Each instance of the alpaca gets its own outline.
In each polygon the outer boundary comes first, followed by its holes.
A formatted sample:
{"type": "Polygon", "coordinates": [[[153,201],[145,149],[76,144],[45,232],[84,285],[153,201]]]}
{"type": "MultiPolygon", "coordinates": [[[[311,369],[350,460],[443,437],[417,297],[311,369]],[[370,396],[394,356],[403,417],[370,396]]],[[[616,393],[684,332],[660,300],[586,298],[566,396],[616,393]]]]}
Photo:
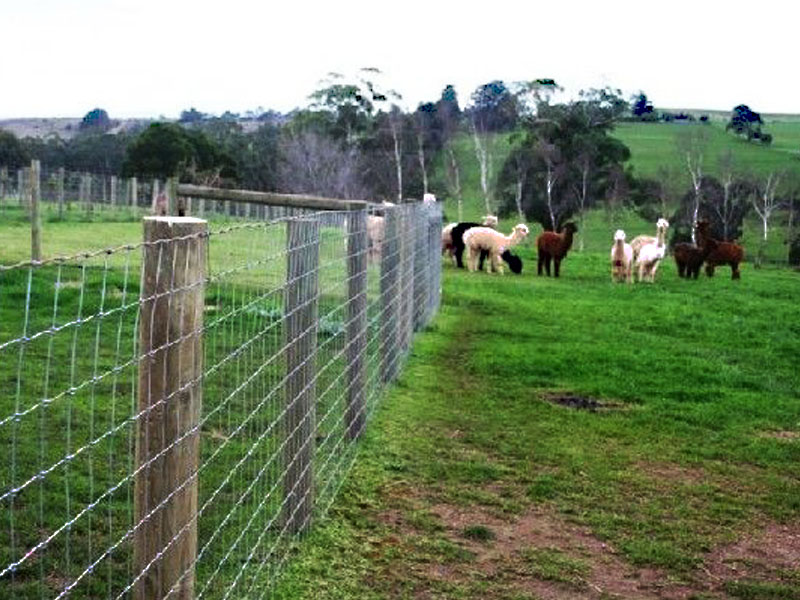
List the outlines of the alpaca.
{"type": "Polygon", "coordinates": [[[658,233],[656,243],[651,243],[641,246],[637,258],[635,259],[638,270],[638,282],[647,281],[653,284],[657,269],[666,252],[665,238],[667,227],[658,226],[658,233]]]}
{"type": "Polygon", "coordinates": [[[740,279],[739,265],[742,261],[744,256],[744,250],[742,246],[734,242],[718,241],[712,237],[709,228],[710,225],[708,221],[699,221],[696,225],[696,229],[698,242],[698,246],[707,249],[708,253],[706,259],[706,274],[711,278],[714,274],[714,268],[719,265],[727,264],[731,267],[732,279],[740,279]]]}
{"type": "Polygon", "coordinates": [[[632,284],[633,249],[630,244],[625,243],[625,232],[622,230],[616,230],[614,237],[614,243],[611,250],[611,259],[612,269],[611,273],[612,281],[620,282],[625,281],[632,284]]]}
{"type": "Polygon", "coordinates": [[[431,205],[436,203],[436,198],[434,194],[430,193],[425,193],[423,196],[423,204],[427,205],[431,205]]]}
{"type": "Polygon", "coordinates": [[[368,261],[373,262],[380,259],[385,233],[385,219],[383,216],[367,215],[366,227],[367,231],[368,245],[367,253],[368,261]]]}
{"type": "MultiPolygon", "coordinates": [[[[464,268],[463,261],[463,255],[465,248],[463,236],[466,231],[474,227],[487,227],[496,228],[499,219],[494,215],[486,215],[482,217],[482,223],[466,222],[456,224],[450,231],[450,240],[452,247],[450,251],[450,255],[455,261],[457,268],[464,268]]],[[[444,230],[443,232],[443,246],[444,244],[444,230]]]]}
{"type": "Polygon", "coordinates": [[[470,228],[463,236],[463,240],[468,252],[468,267],[470,271],[476,271],[478,259],[482,251],[488,251],[491,270],[503,275],[503,268],[499,257],[509,248],[521,242],[529,233],[528,227],[521,223],[514,226],[512,233],[507,236],[491,228],[483,226],[470,228]]]}
{"type": "Polygon", "coordinates": [[[542,269],[544,267],[548,277],[551,273],[550,269],[551,259],[554,264],[554,277],[559,277],[560,273],[560,263],[566,256],[572,245],[574,234],[578,230],[576,224],[569,222],[564,225],[561,233],[557,233],[550,231],[546,231],[542,233],[537,237],[536,242],[538,254],[538,262],[537,269],[538,275],[542,275],[542,269]]]}
{"type": "Polygon", "coordinates": [[[455,222],[451,222],[442,229],[441,239],[442,245],[442,253],[444,256],[446,254],[453,258],[454,248],[452,234],[453,228],[459,224],[455,222]]]}
{"type": "Polygon", "coordinates": [[[716,246],[713,240],[703,247],[699,247],[693,244],[683,242],[675,244],[672,249],[673,254],[678,270],[679,277],[693,278],[697,279],[702,265],[708,255],[716,246]]]}
{"type": "MultiPolygon", "coordinates": [[[[633,250],[634,258],[634,262],[635,262],[642,247],[649,244],[653,244],[657,242],[657,237],[646,235],[638,235],[630,243],[633,250]]],[[[669,226],[669,222],[663,218],[659,218],[656,224],[657,226],[657,233],[663,229],[665,233],[669,226]]]]}
{"type": "MultiPolygon", "coordinates": [[[[523,266],[523,261],[516,255],[507,250],[506,250],[499,256],[509,267],[513,274],[521,274],[523,266]]],[[[487,251],[481,251],[478,269],[482,271],[484,262],[488,255],[487,251]]]]}

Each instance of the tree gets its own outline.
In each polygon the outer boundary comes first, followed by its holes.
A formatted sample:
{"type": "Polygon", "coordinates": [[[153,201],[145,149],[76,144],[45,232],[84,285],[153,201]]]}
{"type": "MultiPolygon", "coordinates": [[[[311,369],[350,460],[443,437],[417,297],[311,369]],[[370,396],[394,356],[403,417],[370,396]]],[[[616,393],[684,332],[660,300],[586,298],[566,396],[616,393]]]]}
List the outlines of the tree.
{"type": "Polygon", "coordinates": [[[517,120],[517,103],[516,98],[502,81],[496,80],[480,86],[473,93],[471,98],[472,102],[467,112],[476,155],[480,168],[480,181],[487,213],[495,213],[496,209],[493,197],[493,171],[495,148],[498,133],[513,128],[517,120]]]}
{"type": "Polygon", "coordinates": [[[87,113],[83,118],[78,128],[83,132],[100,133],[104,133],[111,129],[113,124],[107,112],[103,109],[99,108],[95,108],[87,113]]]}
{"type": "MultiPolygon", "coordinates": [[[[614,189],[621,193],[628,188],[619,181],[619,177],[626,177],[623,165],[630,157],[630,152],[624,144],[610,135],[615,123],[622,113],[618,99],[610,90],[590,90],[583,93],[580,99],[566,104],[539,104],[536,117],[528,117],[523,122],[521,134],[511,137],[512,149],[500,175],[498,188],[504,194],[503,207],[509,211],[518,209],[517,184],[522,181],[521,206],[529,220],[538,222],[547,230],[558,230],[575,212],[588,208],[595,198],[605,197],[614,189]],[[520,152],[528,156],[527,161],[521,161],[520,152]],[[526,170],[520,174],[520,167],[526,170]]],[[[623,109],[627,110],[627,103],[622,100],[623,109]]]]}
{"type": "Polygon", "coordinates": [[[154,123],[133,140],[127,149],[123,165],[123,175],[163,179],[176,177],[193,182],[207,184],[217,183],[221,177],[234,175],[234,164],[230,157],[226,154],[200,130],[186,130],[177,124],[165,123],[154,123]]]}
{"type": "Polygon", "coordinates": [[[179,122],[186,124],[197,123],[203,121],[207,116],[207,115],[199,111],[196,108],[192,107],[188,110],[189,111],[185,110],[180,113],[179,122]]]}
{"type": "Polygon", "coordinates": [[[462,114],[458,102],[457,93],[452,85],[448,85],[443,89],[440,99],[436,105],[437,120],[440,124],[441,136],[445,154],[445,176],[449,193],[456,199],[457,209],[457,221],[463,221],[463,201],[459,167],[454,148],[454,138],[461,128],[462,114]]]}
{"type": "Polygon", "coordinates": [[[644,93],[642,91],[637,95],[633,96],[631,104],[631,112],[633,116],[641,120],[648,120],[646,121],[654,120],[655,112],[652,104],[644,93]]]}
{"type": "Polygon", "coordinates": [[[762,129],[763,121],[760,114],[750,109],[747,105],[742,104],[735,107],[734,108],[730,119],[726,126],[726,131],[732,130],[735,134],[743,136],[749,141],[756,139],[760,139],[766,143],[771,143],[773,137],[769,134],[763,134],[762,129]]]}
{"type": "Polygon", "coordinates": [[[359,176],[361,169],[360,162],[361,158],[357,149],[349,146],[342,141],[337,141],[314,132],[307,131],[285,135],[280,141],[281,157],[279,164],[279,189],[284,192],[309,194],[347,199],[364,199],[369,195],[359,176]]]}
{"type": "MultiPolygon", "coordinates": [[[[702,186],[704,174],[704,155],[710,140],[710,134],[708,129],[701,126],[693,126],[681,130],[676,136],[676,145],[690,175],[694,192],[694,198],[692,208],[692,223],[697,222],[700,204],[702,200],[702,186]]],[[[692,226],[691,235],[691,242],[696,243],[694,228],[692,226]]]]}
{"type": "Polygon", "coordinates": [[[0,129],[0,165],[13,169],[17,169],[27,165],[30,161],[30,155],[26,150],[21,142],[13,133],[0,129]]]}
{"type": "Polygon", "coordinates": [[[766,178],[758,187],[757,193],[752,195],[752,205],[762,222],[763,230],[762,228],[763,236],[760,244],[756,262],[757,267],[761,265],[763,260],[763,254],[768,237],[769,231],[769,222],[773,214],[782,204],[777,197],[776,192],[781,178],[780,174],[773,173],[769,173],[766,178]]]}

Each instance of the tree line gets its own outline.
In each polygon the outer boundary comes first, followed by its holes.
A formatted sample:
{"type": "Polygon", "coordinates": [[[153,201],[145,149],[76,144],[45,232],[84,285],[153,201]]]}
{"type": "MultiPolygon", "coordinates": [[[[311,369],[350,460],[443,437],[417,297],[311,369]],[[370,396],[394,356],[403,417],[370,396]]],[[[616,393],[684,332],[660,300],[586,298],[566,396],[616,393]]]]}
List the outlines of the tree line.
{"type": "MultiPolygon", "coordinates": [[[[569,219],[581,220],[587,210],[600,206],[611,212],[628,205],[653,222],[659,216],[671,216],[676,240],[692,238],[692,223],[700,213],[712,218],[713,233],[722,240],[740,237],[743,218],[753,210],[762,221],[765,240],[777,208],[787,208],[792,238],[797,176],[779,172],[761,179],[749,174],[729,157],[708,157],[708,135],[702,124],[679,128],[675,143],[692,185],[686,190],[675,189],[675,173],[661,172],[654,178],[637,177],[630,165],[630,149],[612,134],[617,123],[652,113],[652,105],[643,93],[626,100],[619,90],[610,88],[582,90],[572,101],[555,102],[560,87],[552,78],[508,83],[497,80],[478,86],[463,105],[452,85],[445,86],[439,97],[407,112],[399,107],[400,94],[381,85],[381,72],[364,68],[353,78],[331,73],[309,97],[307,106],[286,115],[263,110],[247,116],[257,127],[245,129],[240,116],[229,112],[217,117],[189,108],[177,122],[156,122],[133,131],[109,134],[115,122],[100,108],[86,114],[77,135],[68,142],[57,138],[19,140],[7,132],[0,132],[0,164],[13,167],[36,157],[48,166],[113,175],[163,179],[175,176],[186,182],[268,191],[399,202],[434,190],[453,207],[449,219],[463,219],[463,147],[469,144],[478,166],[481,198],[487,213],[511,214],[556,231],[569,219]],[[705,165],[716,161],[713,178],[705,165]]],[[[761,116],[742,104],[734,109],[727,129],[751,139],[765,140],[761,116]]]]}

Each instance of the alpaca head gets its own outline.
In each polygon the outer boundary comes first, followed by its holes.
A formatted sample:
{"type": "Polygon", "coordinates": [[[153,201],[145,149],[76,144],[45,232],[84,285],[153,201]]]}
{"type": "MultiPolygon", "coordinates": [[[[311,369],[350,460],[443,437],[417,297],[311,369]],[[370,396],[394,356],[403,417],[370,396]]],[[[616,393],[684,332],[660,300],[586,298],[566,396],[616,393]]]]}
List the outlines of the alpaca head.
{"type": "Polygon", "coordinates": [[[528,226],[522,223],[518,223],[520,224],[515,225],[512,233],[512,237],[519,239],[524,239],[529,234],[529,230],[528,226]]]}
{"type": "Polygon", "coordinates": [[[496,228],[498,224],[498,217],[494,215],[484,215],[482,218],[482,225],[494,228],[496,228]]]}
{"type": "Polygon", "coordinates": [[[567,222],[562,228],[562,233],[566,233],[573,234],[578,231],[578,229],[574,222],[567,222]]]}
{"type": "Polygon", "coordinates": [[[427,205],[436,203],[436,198],[434,194],[430,193],[425,193],[423,197],[423,203],[427,205]]]}
{"type": "Polygon", "coordinates": [[[624,242],[626,238],[626,235],[624,231],[620,229],[619,229],[615,232],[614,236],[614,240],[624,242]]]}
{"type": "Polygon", "coordinates": [[[511,271],[516,274],[521,274],[523,265],[521,258],[513,254],[510,251],[506,250],[501,254],[501,257],[508,265],[511,271]]]}
{"type": "Polygon", "coordinates": [[[669,223],[666,219],[662,218],[659,218],[657,222],[657,229],[665,229],[669,228],[669,223]]]}

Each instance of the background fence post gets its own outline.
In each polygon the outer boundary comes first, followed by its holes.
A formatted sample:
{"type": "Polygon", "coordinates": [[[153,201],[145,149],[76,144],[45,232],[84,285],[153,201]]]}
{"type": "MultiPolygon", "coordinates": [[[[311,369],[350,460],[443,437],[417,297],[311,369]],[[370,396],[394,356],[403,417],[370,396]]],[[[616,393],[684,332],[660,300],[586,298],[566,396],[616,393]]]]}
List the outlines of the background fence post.
{"type": "Polygon", "coordinates": [[[396,379],[399,341],[400,289],[399,285],[400,279],[400,229],[399,225],[400,217],[400,209],[396,207],[390,207],[385,210],[385,226],[384,239],[381,256],[381,273],[380,286],[382,314],[380,338],[383,352],[381,370],[383,382],[389,382],[396,379]]]}
{"type": "Polygon", "coordinates": [[[4,205],[7,188],[8,174],[7,167],[0,167],[0,210],[4,205]]]}
{"type": "Polygon", "coordinates": [[[26,207],[25,194],[25,168],[20,168],[17,172],[17,191],[18,203],[20,207],[26,207]]]}
{"type": "Polygon", "coordinates": [[[354,203],[347,216],[348,282],[347,325],[347,380],[348,400],[345,418],[345,424],[349,439],[353,440],[361,435],[365,423],[367,320],[367,235],[366,203],[354,203]]]}
{"type": "Polygon", "coordinates": [[[402,351],[407,352],[410,347],[413,335],[414,267],[414,246],[415,236],[413,230],[413,206],[406,204],[403,209],[400,233],[401,244],[400,293],[402,299],[401,306],[401,324],[400,339],[402,351]]]}
{"type": "Polygon", "coordinates": [[[129,203],[131,207],[135,210],[138,205],[138,181],[136,177],[131,177],[129,180],[129,203]]]}
{"type": "Polygon", "coordinates": [[[42,257],[41,242],[41,220],[40,216],[39,205],[41,194],[41,180],[40,182],[41,170],[40,161],[32,159],[30,168],[29,185],[30,210],[31,232],[31,261],[40,261],[42,257]]]}
{"type": "Polygon", "coordinates": [[[157,215],[159,211],[158,212],[158,207],[159,185],[159,180],[155,178],[152,182],[152,188],[151,211],[152,214],[157,215]]]}
{"type": "Polygon", "coordinates": [[[92,182],[92,174],[84,174],[83,178],[84,180],[84,190],[86,205],[86,210],[88,215],[92,215],[94,209],[93,205],[92,182]]]}
{"type": "Polygon", "coordinates": [[[117,202],[117,198],[118,178],[113,175],[110,178],[110,204],[116,208],[117,202]]]}
{"type": "Polygon", "coordinates": [[[57,190],[58,216],[58,220],[63,220],[64,216],[65,188],[64,190],[65,182],[65,170],[63,166],[58,169],[56,185],[57,190]]]}
{"type": "Polygon", "coordinates": [[[314,451],[314,434],[316,422],[315,405],[315,380],[316,370],[318,279],[319,247],[319,220],[298,218],[287,222],[287,280],[284,303],[286,360],[287,376],[285,391],[286,410],[284,415],[283,430],[285,437],[283,486],[284,496],[281,522],[289,533],[304,531],[309,527],[314,500],[312,459],[314,451]]]}
{"type": "Polygon", "coordinates": [[[199,422],[202,401],[204,284],[206,271],[207,223],[199,219],[168,217],[145,217],[144,222],[144,248],[139,335],[140,351],[136,448],[134,562],[137,578],[133,595],[136,600],[159,600],[171,592],[171,597],[193,600],[194,564],[197,552],[197,472],[199,460],[199,422]]]}

